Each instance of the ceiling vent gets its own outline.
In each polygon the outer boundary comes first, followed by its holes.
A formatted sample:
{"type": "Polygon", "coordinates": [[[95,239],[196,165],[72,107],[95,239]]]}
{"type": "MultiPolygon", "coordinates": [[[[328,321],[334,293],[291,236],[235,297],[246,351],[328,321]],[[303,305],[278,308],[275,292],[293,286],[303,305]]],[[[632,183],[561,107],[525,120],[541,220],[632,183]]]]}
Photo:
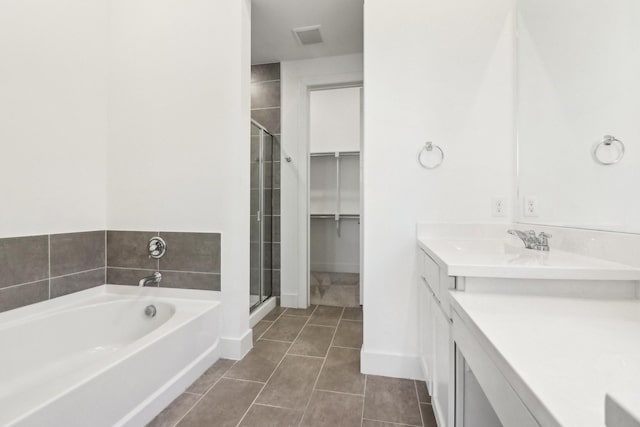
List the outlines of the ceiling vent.
{"type": "Polygon", "coordinates": [[[314,44],[322,43],[323,41],[322,35],[320,31],[320,25],[311,26],[295,28],[292,30],[298,43],[303,46],[314,44]]]}

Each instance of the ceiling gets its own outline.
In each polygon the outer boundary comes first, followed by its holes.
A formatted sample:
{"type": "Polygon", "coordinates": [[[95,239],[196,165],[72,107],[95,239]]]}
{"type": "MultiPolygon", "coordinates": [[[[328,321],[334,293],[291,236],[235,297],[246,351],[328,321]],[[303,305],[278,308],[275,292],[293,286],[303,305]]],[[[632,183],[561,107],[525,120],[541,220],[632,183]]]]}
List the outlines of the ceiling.
{"type": "Polygon", "coordinates": [[[361,53],[363,49],[363,0],[252,0],[252,64],[257,64],[340,55],[354,53],[361,53]],[[320,25],[324,43],[303,46],[299,45],[292,32],[292,28],[320,25]]]}

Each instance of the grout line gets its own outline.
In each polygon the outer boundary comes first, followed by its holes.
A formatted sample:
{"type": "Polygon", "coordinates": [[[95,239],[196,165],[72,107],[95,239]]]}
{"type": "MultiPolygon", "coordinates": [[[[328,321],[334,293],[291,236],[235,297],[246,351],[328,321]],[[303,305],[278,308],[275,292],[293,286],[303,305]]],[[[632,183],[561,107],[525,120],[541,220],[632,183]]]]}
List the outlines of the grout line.
{"type": "Polygon", "coordinates": [[[333,390],[329,390],[317,388],[313,390],[327,393],[331,393],[345,395],[353,396],[364,397],[364,392],[361,394],[345,392],[341,392],[333,390]]]}
{"type": "MultiPolygon", "coordinates": [[[[199,398],[194,403],[173,425],[173,427],[177,426],[202,400],[208,392],[220,382],[224,376],[237,362],[237,361],[230,366],[228,370],[223,373],[205,392],[201,394],[199,398]]],[[[190,393],[196,395],[196,393],[190,393]]]]}
{"type": "Polygon", "coordinates": [[[104,284],[107,284],[107,275],[108,245],[108,234],[106,228],[104,231],[104,267],[103,265],[104,271],[104,284]]]}
{"type": "Polygon", "coordinates": [[[48,241],[48,299],[51,299],[51,235],[47,235],[48,241]]]}
{"type": "Polygon", "coordinates": [[[41,278],[43,279],[33,281],[16,284],[8,286],[0,287],[0,291],[7,289],[15,288],[26,285],[37,283],[45,281],[50,281],[50,278],[46,277],[48,278],[41,278]]]}
{"type": "Polygon", "coordinates": [[[161,270],[160,268],[152,269],[147,268],[129,267],[107,266],[107,268],[125,270],[131,270],[154,271],[160,271],[176,273],[189,273],[194,274],[211,275],[215,275],[219,276],[222,274],[219,272],[200,272],[196,271],[176,270],[171,270],[165,269],[161,270]]]}
{"type": "Polygon", "coordinates": [[[105,268],[103,267],[96,267],[98,268],[94,268],[86,270],[76,272],[62,275],[53,277],[50,277],[50,279],[55,279],[62,278],[75,275],[77,274],[81,274],[85,273],[99,270],[105,268]]]}
{"type": "MultiPolygon", "coordinates": [[[[261,394],[275,373],[279,368],[286,357],[288,352],[302,332],[302,331],[308,322],[310,318],[310,316],[305,323],[296,336],[293,342],[291,342],[289,346],[267,380],[245,412],[239,421],[237,425],[238,426],[240,425],[248,413],[251,408],[256,402],[258,398],[261,394]]],[[[283,312],[276,320],[278,320],[285,313],[283,312]]],[[[314,308],[314,312],[317,307],[314,308]]]]}
{"type": "MultiPolygon", "coordinates": [[[[332,338],[328,349],[326,353],[319,371],[317,376],[313,385],[311,394],[303,412],[303,416],[302,416],[298,425],[300,426],[309,407],[311,402],[311,398],[313,394],[313,392],[317,390],[317,385],[327,360],[329,352],[335,338],[336,333],[338,328],[336,327],[332,335],[332,338]]],[[[344,311],[344,306],[340,315],[341,318],[344,311]]],[[[315,311],[319,305],[316,305],[315,311]]],[[[311,318],[310,316],[307,324],[311,318]]],[[[364,401],[363,404],[364,406],[364,401]]]]}
{"type": "Polygon", "coordinates": [[[229,372],[231,370],[229,370],[224,374],[223,378],[230,380],[253,383],[263,385],[267,383],[265,382],[252,380],[237,378],[230,377],[226,376],[229,372]]]}
{"type": "Polygon", "coordinates": [[[368,375],[365,375],[364,391],[363,394],[364,396],[363,401],[363,405],[361,417],[361,427],[363,426],[364,420],[364,414],[366,399],[366,391],[368,375]]]}
{"type": "Polygon", "coordinates": [[[409,427],[424,427],[421,425],[414,425],[398,423],[388,421],[378,420],[367,418],[363,418],[363,420],[372,421],[380,423],[384,423],[389,424],[396,426],[409,427]]]}
{"type": "Polygon", "coordinates": [[[347,349],[354,350],[361,350],[361,347],[351,347],[339,346],[333,345],[330,347],[335,348],[347,349]]]}

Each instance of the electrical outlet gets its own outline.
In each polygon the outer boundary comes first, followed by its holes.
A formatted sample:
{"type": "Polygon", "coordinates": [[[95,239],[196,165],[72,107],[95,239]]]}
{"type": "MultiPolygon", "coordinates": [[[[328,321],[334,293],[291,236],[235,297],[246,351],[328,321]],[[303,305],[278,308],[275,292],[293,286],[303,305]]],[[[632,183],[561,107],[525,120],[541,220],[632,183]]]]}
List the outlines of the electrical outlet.
{"type": "Polygon", "coordinates": [[[500,197],[496,197],[492,199],[492,216],[495,217],[502,217],[506,216],[507,207],[507,203],[505,199],[500,197]]]}
{"type": "Polygon", "coordinates": [[[537,217],[538,215],[538,202],[537,197],[531,196],[525,196],[524,201],[524,216],[527,217],[537,217]]]}

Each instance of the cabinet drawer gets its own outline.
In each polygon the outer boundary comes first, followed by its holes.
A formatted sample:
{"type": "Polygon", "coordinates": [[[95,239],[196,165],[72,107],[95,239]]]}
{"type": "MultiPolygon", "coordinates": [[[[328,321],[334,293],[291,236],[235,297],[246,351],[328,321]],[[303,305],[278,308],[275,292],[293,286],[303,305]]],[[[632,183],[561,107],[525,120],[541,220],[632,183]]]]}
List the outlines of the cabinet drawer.
{"type": "Polygon", "coordinates": [[[427,283],[438,300],[440,300],[441,296],[440,285],[440,269],[437,263],[427,254],[421,250],[420,253],[422,266],[422,276],[427,283]]]}

